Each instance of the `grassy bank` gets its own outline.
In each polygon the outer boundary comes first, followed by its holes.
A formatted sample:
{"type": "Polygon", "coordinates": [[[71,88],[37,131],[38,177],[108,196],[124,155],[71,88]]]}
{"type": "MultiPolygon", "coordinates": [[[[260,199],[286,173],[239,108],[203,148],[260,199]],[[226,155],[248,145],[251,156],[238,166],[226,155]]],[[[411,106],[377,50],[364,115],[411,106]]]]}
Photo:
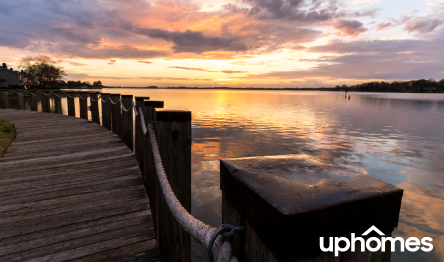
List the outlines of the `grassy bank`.
{"type": "Polygon", "coordinates": [[[16,132],[14,127],[11,123],[0,120],[0,157],[2,157],[6,151],[9,146],[15,138],[16,136],[16,132]]]}

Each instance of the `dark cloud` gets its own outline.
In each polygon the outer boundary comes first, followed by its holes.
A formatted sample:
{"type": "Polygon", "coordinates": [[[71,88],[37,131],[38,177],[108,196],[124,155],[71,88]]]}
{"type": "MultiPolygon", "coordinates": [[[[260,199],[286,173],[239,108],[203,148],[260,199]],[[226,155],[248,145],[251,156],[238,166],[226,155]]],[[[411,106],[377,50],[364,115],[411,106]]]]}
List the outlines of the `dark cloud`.
{"type": "Polygon", "coordinates": [[[330,20],[334,17],[338,9],[336,5],[335,1],[307,0],[243,0],[252,7],[248,10],[248,15],[262,20],[271,19],[284,20],[297,21],[306,23],[310,23],[330,20]]]}
{"type": "Polygon", "coordinates": [[[152,62],[148,61],[143,61],[140,60],[136,62],[148,64],[152,64],[152,62]]]}
{"type": "Polygon", "coordinates": [[[201,68],[193,68],[189,67],[173,66],[166,66],[170,68],[181,69],[188,70],[197,71],[212,72],[219,72],[217,71],[212,71],[207,69],[201,68]]]}
{"type": "Polygon", "coordinates": [[[416,19],[406,23],[404,30],[410,33],[426,34],[431,32],[435,30],[438,26],[444,23],[444,21],[436,19],[416,19]]]}
{"type": "Polygon", "coordinates": [[[91,75],[84,73],[77,73],[67,71],[68,74],[70,79],[75,79],[79,80],[86,79],[115,79],[120,80],[129,79],[133,79],[132,77],[128,77],[112,76],[103,76],[91,75]]]}
{"type": "Polygon", "coordinates": [[[114,65],[115,64],[117,60],[111,60],[107,63],[110,65],[114,65]]]}
{"type": "Polygon", "coordinates": [[[182,32],[177,31],[175,32],[160,29],[144,28],[140,28],[135,31],[139,33],[147,36],[151,38],[157,38],[162,39],[166,41],[174,43],[173,50],[176,52],[186,52],[197,53],[199,54],[204,52],[220,50],[227,51],[246,51],[249,49],[245,43],[240,42],[238,38],[232,38],[209,36],[205,36],[202,32],[189,30],[182,32]]]}
{"type": "Polygon", "coordinates": [[[154,58],[168,56],[168,52],[163,51],[151,50],[146,50],[133,47],[127,45],[123,46],[115,47],[108,47],[92,48],[88,46],[81,46],[73,44],[61,44],[56,48],[50,49],[54,52],[59,52],[74,57],[90,58],[105,59],[115,58],[126,59],[141,59],[154,58]]]}
{"type": "Polygon", "coordinates": [[[367,28],[364,28],[363,23],[360,22],[355,20],[339,20],[331,24],[335,29],[339,30],[338,34],[337,32],[336,34],[340,36],[348,36],[355,37],[364,32],[368,30],[367,28]]]}

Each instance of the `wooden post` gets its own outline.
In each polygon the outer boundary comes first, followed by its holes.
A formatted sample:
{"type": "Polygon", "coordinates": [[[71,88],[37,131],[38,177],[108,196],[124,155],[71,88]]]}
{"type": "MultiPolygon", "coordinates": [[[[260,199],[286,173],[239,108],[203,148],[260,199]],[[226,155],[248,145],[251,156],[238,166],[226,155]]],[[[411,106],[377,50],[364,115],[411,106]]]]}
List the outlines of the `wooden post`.
{"type": "Polygon", "coordinates": [[[24,109],[24,107],[23,94],[20,93],[22,92],[17,90],[16,97],[16,109],[24,109]]]}
{"type": "Polygon", "coordinates": [[[68,116],[76,116],[75,107],[75,99],[74,92],[67,92],[67,102],[68,112],[68,116]]]}
{"type": "Polygon", "coordinates": [[[110,98],[114,104],[111,105],[112,109],[112,132],[116,134],[117,136],[121,138],[121,126],[122,128],[121,119],[121,106],[119,101],[120,97],[120,94],[110,94],[110,98]]]}
{"type": "Polygon", "coordinates": [[[30,102],[30,110],[33,111],[37,111],[38,109],[37,104],[38,106],[38,97],[36,93],[36,91],[30,91],[30,96],[29,94],[30,102]]]}
{"type": "MultiPolygon", "coordinates": [[[[150,200],[152,210],[156,209],[155,196],[156,188],[155,184],[156,180],[156,171],[152,152],[151,143],[147,133],[143,140],[143,151],[140,152],[142,167],[141,165],[142,173],[144,178],[145,184],[150,200]]],[[[164,108],[164,101],[143,101],[143,111],[145,119],[145,123],[151,122],[157,120],[156,112],[155,108],[164,108]]],[[[156,225],[155,221],[153,225],[156,225]]],[[[155,212],[153,210],[153,215],[155,212]]]]}
{"type": "Polygon", "coordinates": [[[49,100],[48,93],[49,95],[49,91],[43,91],[41,95],[42,111],[43,112],[50,112],[49,100]]]}
{"type": "MultiPolygon", "coordinates": [[[[157,111],[157,121],[155,125],[159,151],[167,177],[173,191],[184,208],[191,213],[191,111],[169,110],[157,111]]],[[[156,230],[159,249],[160,261],[191,261],[191,238],[177,222],[168,207],[161,191],[160,187],[156,187],[156,202],[157,207],[156,222],[157,223],[156,230]]]]}
{"type": "Polygon", "coordinates": [[[30,110],[30,108],[29,99],[30,95],[25,95],[22,97],[23,101],[23,109],[26,110],[30,110]]]}
{"type": "Polygon", "coordinates": [[[110,94],[108,93],[102,93],[101,95],[102,99],[101,104],[102,102],[102,126],[110,130],[112,130],[111,123],[111,103],[109,100],[110,94]],[[107,102],[103,102],[104,99],[107,102]]]}
{"type": "MultiPolygon", "coordinates": [[[[397,225],[403,190],[379,180],[342,167],[327,163],[306,155],[285,155],[279,156],[253,157],[222,160],[220,165],[221,187],[223,195],[222,214],[222,224],[245,225],[245,231],[234,238],[232,243],[233,253],[241,261],[302,261],[306,262],[325,261],[342,261],[346,262],[357,261],[365,262],[376,261],[390,261],[390,241],[386,242],[386,251],[373,252],[368,251],[361,252],[360,241],[356,241],[356,253],[350,250],[339,252],[336,257],[335,252],[323,252],[320,247],[321,236],[325,248],[329,247],[329,238],[344,237],[350,239],[350,234],[354,232],[356,237],[360,237],[366,231],[374,225],[388,237],[397,225]]],[[[375,237],[373,233],[361,238],[375,237]]]]}
{"type": "MultiPolygon", "coordinates": [[[[141,130],[140,114],[136,115],[135,118],[135,145],[134,152],[140,168],[143,173],[143,167],[142,169],[143,163],[143,157],[140,156],[143,156],[143,139],[144,137],[142,129],[141,130]]],[[[142,109],[143,112],[143,104],[144,100],[149,100],[149,97],[135,97],[136,103],[135,102],[136,110],[139,113],[139,109],[142,109]]]]}
{"type": "Polygon", "coordinates": [[[88,120],[88,99],[89,99],[86,92],[79,92],[79,96],[80,114],[80,118],[82,118],[88,120]]]}
{"type": "Polygon", "coordinates": [[[98,96],[97,92],[93,93],[90,93],[91,101],[90,99],[91,107],[91,114],[92,122],[94,122],[100,125],[99,107],[98,105],[98,96]],[[97,100],[97,101],[93,101],[93,100],[97,100]]]}
{"type": "Polygon", "coordinates": [[[55,111],[56,114],[62,114],[62,108],[61,95],[61,91],[54,91],[54,96],[53,94],[54,99],[54,103],[55,111]]]}
{"type": "Polygon", "coordinates": [[[133,109],[131,105],[133,101],[133,95],[122,95],[121,97],[124,109],[128,109],[130,110],[126,111],[122,108],[122,121],[121,138],[130,149],[133,150],[133,109]]]}

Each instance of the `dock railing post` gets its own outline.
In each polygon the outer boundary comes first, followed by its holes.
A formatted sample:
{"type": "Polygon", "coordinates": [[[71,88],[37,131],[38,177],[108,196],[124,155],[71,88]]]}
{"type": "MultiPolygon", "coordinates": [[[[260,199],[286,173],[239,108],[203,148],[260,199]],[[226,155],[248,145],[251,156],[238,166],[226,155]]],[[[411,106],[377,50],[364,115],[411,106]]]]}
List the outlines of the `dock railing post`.
{"type": "Polygon", "coordinates": [[[101,94],[102,116],[102,126],[110,130],[112,129],[111,126],[111,103],[109,100],[110,94],[108,93],[103,93],[101,94]]]}
{"type": "MultiPolygon", "coordinates": [[[[191,213],[191,112],[179,110],[156,110],[157,116],[155,127],[160,156],[169,182],[173,191],[184,208],[191,213]]],[[[156,221],[157,225],[155,228],[159,249],[160,261],[178,261],[187,262],[191,260],[191,240],[190,236],[175,219],[168,207],[161,191],[158,180],[156,175],[157,184],[156,192],[156,221]]]]}
{"type": "MultiPolygon", "coordinates": [[[[143,158],[140,157],[143,155],[143,140],[144,136],[141,127],[140,118],[140,114],[139,114],[135,116],[135,145],[134,152],[139,165],[140,168],[141,166],[141,170],[143,173],[142,165],[143,167],[143,158]]],[[[136,102],[135,103],[136,111],[139,112],[139,108],[142,108],[143,111],[143,101],[145,100],[149,100],[149,97],[135,97],[136,102]]]]}
{"type": "Polygon", "coordinates": [[[131,107],[133,100],[133,95],[121,95],[122,102],[123,106],[126,109],[130,108],[129,109],[128,111],[124,111],[122,107],[122,119],[121,138],[123,142],[132,150],[133,150],[133,108],[131,107]]]}
{"type": "Polygon", "coordinates": [[[43,91],[41,95],[42,112],[50,112],[49,99],[49,95],[48,97],[49,91],[43,91]]]}
{"type": "Polygon", "coordinates": [[[16,109],[24,109],[23,93],[22,92],[17,90],[16,97],[16,109]]]}
{"type": "Polygon", "coordinates": [[[33,111],[37,111],[37,109],[38,99],[36,95],[36,91],[30,91],[29,98],[30,110],[33,111]]]}
{"type": "MultiPolygon", "coordinates": [[[[150,204],[153,216],[153,224],[157,233],[157,213],[156,192],[157,188],[159,188],[152,150],[151,143],[148,134],[143,137],[143,147],[140,155],[139,156],[141,159],[140,163],[142,164],[140,167],[142,171],[144,182],[148,196],[150,200],[150,204]]],[[[155,108],[164,108],[164,101],[143,101],[143,112],[145,119],[145,124],[157,120],[155,108]]]]}
{"type": "Polygon", "coordinates": [[[68,116],[76,116],[75,103],[75,96],[74,92],[67,92],[67,102],[68,112],[68,116]]]}
{"type": "Polygon", "coordinates": [[[91,101],[90,99],[91,107],[91,116],[92,122],[94,122],[100,125],[99,107],[98,105],[98,93],[96,92],[92,93],[90,93],[91,101]],[[95,101],[96,99],[97,101],[95,101]]]}
{"type": "Polygon", "coordinates": [[[82,118],[88,120],[88,102],[89,98],[87,97],[87,93],[85,92],[79,92],[79,96],[80,113],[80,118],[82,118]]]}
{"type": "Polygon", "coordinates": [[[245,232],[235,236],[232,243],[233,253],[239,260],[248,262],[281,261],[296,261],[313,262],[317,261],[370,262],[376,261],[389,262],[391,255],[391,241],[386,241],[385,252],[380,249],[373,252],[366,250],[361,244],[376,246],[376,242],[369,242],[375,237],[381,241],[382,236],[375,233],[363,234],[374,226],[388,237],[397,226],[403,190],[379,180],[350,169],[328,163],[306,155],[283,155],[279,156],[251,157],[221,160],[220,173],[222,195],[222,223],[245,227],[245,232]],[[354,233],[356,237],[364,239],[352,242],[349,237],[354,233]],[[348,239],[348,248],[345,240],[338,244],[338,238],[348,239]]]}
{"type": "Polygon", "coordinates": [[[61,91],[54,91],[54,99],[55,113],[58,114],[62,114],[62,108],[61,95],[61,91]]]}
{"type": "Polygon", "coordinates": [[[121,137],[121,105],[119,101],[120,97],[120,94],[110,94],[110,99],[114,102],[112,103],[117,103],[111,105],[112,109],[112,132],[116,134],[120,139],[121,137]]]}

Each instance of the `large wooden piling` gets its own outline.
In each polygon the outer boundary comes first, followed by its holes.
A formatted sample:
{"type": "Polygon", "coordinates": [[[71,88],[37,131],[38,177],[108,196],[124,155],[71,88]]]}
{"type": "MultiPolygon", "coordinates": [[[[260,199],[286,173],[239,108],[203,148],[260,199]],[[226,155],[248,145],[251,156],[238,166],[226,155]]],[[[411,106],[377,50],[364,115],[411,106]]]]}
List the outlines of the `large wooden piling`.
{"type": "Polygon", "coordinates": [[[111,103],[109,100],[110,94],[108,93],[102,93],[101,95],[102,115],[102,126],[110,130],[112,130],[111,123],[111,103]]]}
{"type": "Polygon", "coordinates": [[[302,261],[306,262],[323,261],[360,261],[364,262],[377,261],[390,261],[390,247],[386,252],[378,251],[373,253],[369,251],[361,252],[360,245],[354,253],[349,249],[336,255],[332,252],[322,252],[320,245],[321,237],[324,238],[325,247],[329,247],[329,237],[342,237],[349,238],[351,233],[355,233],[358,237],[374,225],[388,237],[397,225],[403,191],[399,188],[349,169],[331,164],[325,163],[318,159],[304,155],[284,155],[282,156],[255,157],[221,160],[220,172],[223,197],[222,224],[245,225],[245,232],[236,236],[233,241],[233,253],[242,261],[302,261]]]}
{"type": "Polygon", "coordinates": [[[121,119],[121,105],[119,101],[120,97],[120,94],[110,94],[110,98],[112,101],[113,102],[111,106],[112,108],[112,132],[119,136],[121,139],[121,126],[122,128],[121,119]]]}
{"type": "Polygon", "coordinates": [[[134,152],[136,156],[136,158],[138,162],[142,172],[143,172],[142,164],[143,160],[144,159],[140,157],[143,155],[143,137],[144,139],[143,133],[141,127],[139,110],[142,109],[143,112],[143,101],[145,100],[149,100],[149,97],[135,97],[136,103],[135,101],[136,110],[138,114],[135,117],[135,145],[134,152]]]}
{"type": "MultiPolygon", "coordinates": [[[[191,112],[179,110],[163,110],[157,112],[157,121],[155,125],[159,150],[167,177],[173,191],[184,208],[191,213],[191,112]]],[[[175,219],[166,203],[160,188],[157,186],[155,199],[157,207],[155,220],[157,224],[155,227],[159,247],[160,261],[178,261],[187,262],[191,260],[191,240],[190,236],[175,219]]]]}
{"type": "Polygon", "coordinates": [[[4,106],[4,98],[5,94],[7,91],[8,90],[4,90],[0,89],[0,109],[5,109],[4,106]]]}
{"type": "Polygon", "coordinates": [[[80,118],[82,118],[88,120],[88,99],[89,99],[86,92],[80,92],[79,95],[80,114],[80,118]]]}
{"type": "Polygon", "coordinates": [[[54,99],[54,103],[55,111],[56,114],[62,114],[62,108],[61,95],[61,91],[54,91],[54,96],[53,94],[54,99]]]}
{"type": "Polygon", "coordinates": [[[122,111],[122,121],[121,138],[128,147],[132,150],[133,150],[133,110],[132,105],[133,99],[133,95],[122,95],[121,97],[123,106],[122,111]],[[128,110],[126,112],[124,108],[128,110]]]}
{"type": "Polygon", "coordinates": [[[43,91],[41,96],[42,112],[50,112],[49,95],[48,97],[49,91],[43,91]]]}
{"type": "Polygon", "coordinates": [[[75,96],[74,92],[67,92],[67,102],[68,112],[68,116],[76,116],[75,103],[75,96]]]}
{"type": "Polygon", "coordinates": [[[91,107],[91,114],[92,122],[94,122],[100,125],[100,121],[98,99],[98,93],[96,92],[92,93],[90,93],[91,101],[90,99],[91,107]]]}

